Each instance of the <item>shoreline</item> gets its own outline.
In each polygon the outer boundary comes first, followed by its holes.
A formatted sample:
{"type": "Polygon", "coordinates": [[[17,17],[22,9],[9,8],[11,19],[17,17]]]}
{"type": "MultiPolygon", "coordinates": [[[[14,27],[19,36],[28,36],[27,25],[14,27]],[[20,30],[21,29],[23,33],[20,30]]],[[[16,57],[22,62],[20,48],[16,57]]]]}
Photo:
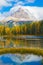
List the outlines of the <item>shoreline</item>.
{"type": "Polygon", "coordinates": [[[43,36],[39,36],[29,35],[17,35],[13,36],[15,35],[10,36],[9,34],[9,36],[7,35],[5,36],[0,36],[0,40],[3,40],[7,38],[12,39],[23,40],[42,40],[43,38],[43,36]]]}
{"type": "Polygon", "coordinates": [[[43,56],[43,48],[0,48],[0,55],[5,54],[11,53],[12,54],[18,53],[23,54],[34,54],[39,56],[43,56]]]}

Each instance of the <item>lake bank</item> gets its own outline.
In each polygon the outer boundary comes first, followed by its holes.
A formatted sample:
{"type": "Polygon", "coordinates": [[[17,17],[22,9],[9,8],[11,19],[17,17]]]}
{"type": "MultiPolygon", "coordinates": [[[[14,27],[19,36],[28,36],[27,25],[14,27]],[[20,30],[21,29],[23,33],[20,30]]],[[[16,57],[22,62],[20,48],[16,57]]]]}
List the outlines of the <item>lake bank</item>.
{"type": "Polygon", "coordinates": [[[18,53],[23,54],[29,54],[27,53],[32,54],[38,55],[41,56],[39,55],[43,56],[43,47],[42,49],[40,48],[0,48],[0,55],[5,54],[11,53],[12,54],[18,53]]]}
{"type": "Polygon", "coordinates": [[[0,40],[3,39],[9,38],[13,39],[24,40],[39,40],[43,39],[43,36],[39,36],[29,35],[14,35],[16,36],[10,35],[12,36],[8,35],[10,36],[4,35],[6,36],[0,36],[0,40]]]}

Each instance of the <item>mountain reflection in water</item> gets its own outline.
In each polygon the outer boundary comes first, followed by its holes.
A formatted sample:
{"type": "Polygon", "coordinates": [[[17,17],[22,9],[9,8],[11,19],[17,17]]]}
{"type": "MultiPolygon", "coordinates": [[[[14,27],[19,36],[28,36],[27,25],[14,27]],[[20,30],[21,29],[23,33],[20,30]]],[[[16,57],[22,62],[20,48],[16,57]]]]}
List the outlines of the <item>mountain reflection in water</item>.
{"type": "Polygon", "coordinates": [[[24,54],[25,55],[19,54],[3,54],[5,55],[0,55],[0,65],[43,65],[42,60],[43,58],[41,56],[37,56],[32,54],[31,55],[27,54],[26,55],[24,54]],[[7,59],[7,60],[6,61],[6,59],[7,59]]]}
{"type": "MultiPolygon", "coordinates": [[[[39,56],[31,54],[30,55],[28,54],[3,54],[5,55],[0,55],[0,65],[43,65],[43,59],[42,61],[43,57],[41,56],[39,56]]],[[[37,39],[32,38],[34,39],[29,38],[31,39],[28,38],[28,40],[26,39],[21,39],[23,40],[11,38],[5,38],[2,40],[0,40],[0,48],[5,48],[18,47],[16,48],[21,47],[34,47],[43,48],[43,38],[41,39],[37,38],[39,39],[35,38],[37,39]]]]}
{"type": "MultiPolygon", "coordinates": [[[[35,38],[37,39],[32,38],[34,39],[27,39],[29,40],[25,39],[19,40],[21,39],[17,40],[19,39],[9,38],[4,38],[3,42],[1,39],[0,42],[0,48],[4,48],[17,47],[34,47],[43,48],[43,38],[41,39],[37,38],[39,39],[35,38]]],[[[28,37],[28,36],[27,35],[27,37],[28,37]]]]}

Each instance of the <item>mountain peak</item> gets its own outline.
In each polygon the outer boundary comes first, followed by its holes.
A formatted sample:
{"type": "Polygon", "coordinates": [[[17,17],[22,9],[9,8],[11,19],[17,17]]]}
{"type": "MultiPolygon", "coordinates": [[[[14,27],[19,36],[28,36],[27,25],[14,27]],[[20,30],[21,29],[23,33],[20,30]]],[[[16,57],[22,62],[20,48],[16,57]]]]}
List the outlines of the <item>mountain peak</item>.
{"type": "Polygon", "coordinates": [[[32,20],[30,21],[35,20],[36,20],[36,17],[28,10],[30,9],[26,9],[26,8],[22,6],[17,6],[19,7],[15,7],[12,9],[13,11],[11,15],[12,17],[17,18],[20,20],[29,20],[27,21],[32,20]]]}
{"type": "Polygon", "coordinates": [[[43,10],[43,7],[39,8],[41,7],[37,7],[33,6],[35,7],[31,6],[24,6],[18,5],[20,6],[15,6],[10,9],[10,11],[3,13],[3,15],[0,14],[0,21],[6,20],[7,17],[8,19],[8,20],[13,18],[15,21],[16,19],[22,21],[20,20],[29,21],[34,21],[38,20],[36,21],[43,20],[43,12],[42,14],[43,10]]]}

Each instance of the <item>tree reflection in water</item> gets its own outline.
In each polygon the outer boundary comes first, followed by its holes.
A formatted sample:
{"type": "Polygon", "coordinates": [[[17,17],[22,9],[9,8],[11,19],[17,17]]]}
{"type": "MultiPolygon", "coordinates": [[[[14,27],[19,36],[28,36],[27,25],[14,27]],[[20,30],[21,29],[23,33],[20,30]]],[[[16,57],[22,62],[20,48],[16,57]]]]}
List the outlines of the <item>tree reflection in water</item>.
{"type": "Polygon", "coordinates": [[[7,38],[5,40],[7,41],[0,41],[0,48],[4,48],[17,47],[34,47],[43,48],[43,39],[37,40],[20,40],[7,38]]]}

